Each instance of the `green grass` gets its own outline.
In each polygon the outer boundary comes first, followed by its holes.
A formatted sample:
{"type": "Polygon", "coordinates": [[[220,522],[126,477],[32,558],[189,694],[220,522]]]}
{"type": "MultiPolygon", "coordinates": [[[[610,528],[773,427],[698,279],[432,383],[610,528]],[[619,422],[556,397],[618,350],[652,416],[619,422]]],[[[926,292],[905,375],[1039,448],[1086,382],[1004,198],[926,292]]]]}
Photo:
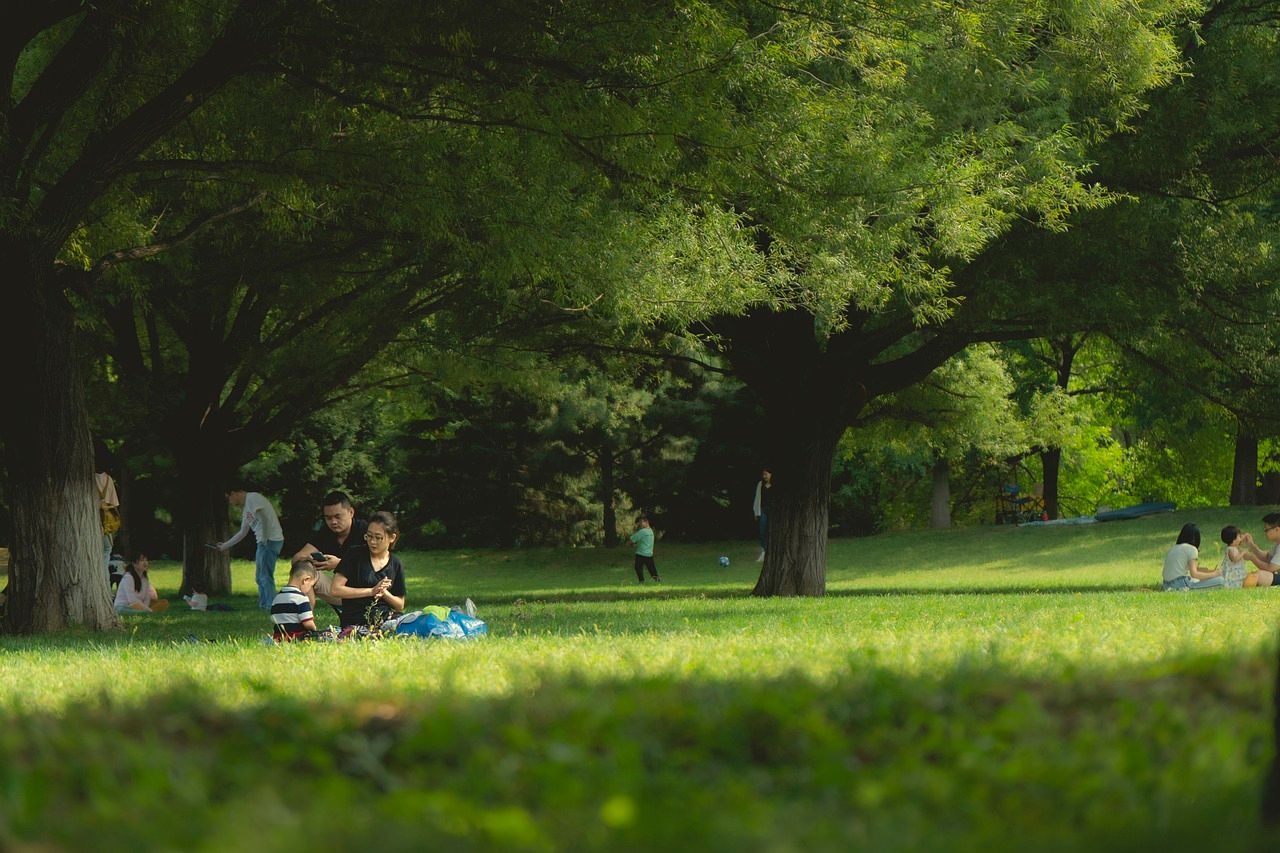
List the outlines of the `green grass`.
{"type": "MultiPolygon", "coordinates": [[[[0,640],[4,663],[0,710],[0,848],[37,841],[68,848],[272,849],[298,843],[414,850],[440,843],[467,849],[881,849],[885,850],[1272,849],[1257,820],[1258,789],[1271,752],[1269,713],[1280,590],[1243,590],[1191,595],[1157,594],[1160,561],[1184,520],[1197,520],[1205,532],[1202,562],[1217,565],[1219,527],[1241,522],[1260,536],[1259,511],[1207,510],[1084,527],[976,529],[900,534],[830,543],[827,598],[759,601],[746,595],[759,572],[751,543],[657,546],[662,585],[636,584],[628,553],[601,549],[407,553],[410,605],[475,600],[493,632],[486,641],[263,646],[266,620],[255,610],[251,564],[235,563],[234,612],[130,617],[121,632],[0,640]]],[[[152,570],[161,592],[177,588],[179,568],[161,564],[152,570]]]]}

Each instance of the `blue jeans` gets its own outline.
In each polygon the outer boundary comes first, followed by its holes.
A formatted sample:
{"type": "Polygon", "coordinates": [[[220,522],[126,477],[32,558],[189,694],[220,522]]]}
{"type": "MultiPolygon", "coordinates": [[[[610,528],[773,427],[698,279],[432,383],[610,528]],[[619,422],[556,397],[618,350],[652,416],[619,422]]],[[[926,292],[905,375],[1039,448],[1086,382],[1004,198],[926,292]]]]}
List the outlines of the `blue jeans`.
{"type": "Polygon", "coordinates": [[[277,561],[284,544],[282,540],[271,540],[257,543],[255,555],[256,573],[256,580],[258,588],[260,609],[269,611],[276,592],[274,577],[277,561]]]}
{"type": "Polygon", "coordinates": [[[109,577],[110,575],[110,565],[112,553],[113,540],[109,534],[103,533],[104,567],[106,570],[109,577]]]}
{"type": "Polygon", "coordinates": [[[1221,576],[1197,581],[1185,576],[1163,583],[1163,591],[1193,591],[1210,589],[1223,588],[1226,580],[1221,576]]]}
{"type": "Polygon", "coordinates": [[[766,549],[767,545],[768,523],[768,518],[767,513],[762,511],[758,519],[759,544],[761,549],[766,549]]]}

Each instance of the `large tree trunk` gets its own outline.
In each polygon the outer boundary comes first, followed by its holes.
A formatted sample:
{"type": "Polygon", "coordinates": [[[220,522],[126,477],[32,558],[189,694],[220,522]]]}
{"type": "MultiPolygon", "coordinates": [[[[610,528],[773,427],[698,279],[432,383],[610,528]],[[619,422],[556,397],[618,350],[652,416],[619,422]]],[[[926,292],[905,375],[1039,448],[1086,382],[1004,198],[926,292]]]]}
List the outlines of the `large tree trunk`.
{"type": "Polygon", "coordinates": [[[1238,423],[1235,446],[1232,479],[1229,503],[1234,506],[1257,506],[1258,498],[1257,482],[1258,478],[1258,439],[1256,434],[1242,423],[1238,423]]]}
{"type": "Polygon", "coordinates": [[[227,473],[222,464],[223,454],[210,444],[193,438],[178,449],[179,489],[182,503],[179,521],[183,544],[183,569],[182,589],[185,594],[194,591],[216,596],[229,594],[231,590],[230,560],[228,555],[206,547],[207,544],[224,540],[228,535],[228,507],[225,493],[227,473]]]}
{"type": "Polygon", "coordinates": [[[615,461],[611,451],[607,447],[601,449],[599,456],[600,478],[600,495],[603,507],[602,521],[604,545],[609,548],[616,547],[619,543],[616,506],[615,461]]]}
{"type": "Polygon", "coordinates": [[[949,476],[949,465],[946,459],[938,459],[932,467],[931,527],[937,529],[945,529],[951,527],[951,498],[949,476]]]}
{"type": "MultiPolygon", "coordinates": [[[[117,626],[104,560],[103,540],[93,479],[93,455],[81,373],[75,357],[73,314],[57,287],[40,280],[40,274],[28,272],[32,277],[7,298],[2,330],[4,359],[19,383],[0,422],[5,448],[6,488],[15,534],[10,546],[9,586],[4,627],[8,633],[43,633],[78,625],[101,629],[117,626]]],[[[8,270],[32,269],[35,264],[6,264],[8,270]]]]}
{"type": "Polygon", "coordinates": [[[1061,448],[1052,448],[1041,453],[1042,469],[1042,495],[1044,511],[1050,519],[1056,519],[1060,517],[1059,493],[1059,478],[1061,467],[1061,448]]]}
{"type": "Polygon", "coordinates": [[[764,565],[752,595],[761,596],[820,596],[825,594],[826,554],[828,533],[831,473],[836,445],[844,425],[824,420],[811,409],[807,412],[790,409],[775,418],[771,432],[773,494],[768,511],[768,537],[764,565]]]}

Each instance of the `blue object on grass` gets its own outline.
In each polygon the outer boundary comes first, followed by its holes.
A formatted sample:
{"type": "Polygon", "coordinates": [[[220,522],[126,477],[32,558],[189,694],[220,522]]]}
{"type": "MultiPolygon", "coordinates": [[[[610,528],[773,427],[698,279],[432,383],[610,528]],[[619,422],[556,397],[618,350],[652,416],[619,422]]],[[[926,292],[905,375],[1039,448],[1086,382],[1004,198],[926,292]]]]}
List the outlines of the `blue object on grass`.
{"type": "Polygon", "coordinates": [[[1152,502],[1096,513],[1095,518],[1099,521],[1126,520],[1157,513],[1174,511],[1177,507],[1176,503],[1168,502],[1152,502]]]}
{"type": "Polygon", "coordinates": [[[468,616],[460,610],[451,610],[443,620],[433,613],[410,613],[400,618],[395,629],[397,635],[414,636],[426,638],[431,637],[438,637],[456,639],[464,639],[487,634],[487,625],[481,620],[468,616]]]}
{"type": "Polygon", "coordinates": [[[719,566],[723,568],[730,566],[730,560],[728,556],[720,555],[718,559],[719,566]]]}

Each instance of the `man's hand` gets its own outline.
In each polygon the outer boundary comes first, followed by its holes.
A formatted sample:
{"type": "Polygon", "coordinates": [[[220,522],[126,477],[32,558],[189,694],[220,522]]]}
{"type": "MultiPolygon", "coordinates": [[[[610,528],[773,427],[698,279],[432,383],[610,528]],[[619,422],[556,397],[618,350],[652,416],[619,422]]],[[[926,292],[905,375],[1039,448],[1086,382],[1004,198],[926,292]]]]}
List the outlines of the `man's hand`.
{"type": "Polygon", "coordinates": [[[312,559],[312,564],[315,568],[330,571],[334,571],[341,564],[341,558],[334,555],[325,554],[324,559],[319,561],[312,559]]]}

